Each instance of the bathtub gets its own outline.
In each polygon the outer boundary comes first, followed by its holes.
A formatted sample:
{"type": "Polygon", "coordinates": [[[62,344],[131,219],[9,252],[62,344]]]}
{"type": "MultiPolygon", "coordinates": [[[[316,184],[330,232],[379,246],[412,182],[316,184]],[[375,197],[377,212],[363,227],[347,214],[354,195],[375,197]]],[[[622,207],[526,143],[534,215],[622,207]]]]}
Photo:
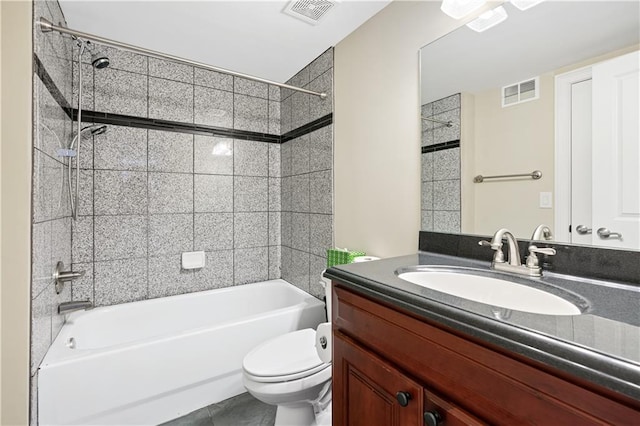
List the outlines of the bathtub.
{"type": "Polygon", "coordinates": [[[325,320],[324,303],[282,280],[264,282],[100,308],[71,314],[43,360],[38,373],[38,416],[40,425],[150,425],[164,422],[244,392],[242,384],[242,360],[246,353],[263,341],[290,331],[316,326],[325,320]]]}

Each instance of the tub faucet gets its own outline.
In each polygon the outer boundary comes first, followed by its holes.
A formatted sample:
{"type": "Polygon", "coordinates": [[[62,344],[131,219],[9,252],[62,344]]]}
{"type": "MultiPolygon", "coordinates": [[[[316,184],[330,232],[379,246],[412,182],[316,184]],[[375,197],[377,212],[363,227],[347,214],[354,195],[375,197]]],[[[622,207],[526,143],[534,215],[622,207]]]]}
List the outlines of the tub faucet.
{"type": "Polygon", "coordinates": [[[491,266],[492,269],[523,275],[540,277],[542,274],[542,269],[537,258],[536,254],[555,255],[556,251],[552,248],[539,248],[532,244],[528,248],[529,255],[526,261],[526,265],[521,264],[519,249],[517,240],[509,230],[502,228],[495,233],[491,242],[485,241],[480,241],[478,245],[491,247],[495,252],[491,266]],[[509,254],[508,262],[505,261],[504,254],[502,250],[503,242],[503,238],[507,239],[509,254]]]}
{"type": "Polygon", "coordinates": [[[85,310],[93,308],[92,302],[88,301],[76,301],[64,302],[58,305],[58,314],[67,314],[79,310],[85,310]]]}

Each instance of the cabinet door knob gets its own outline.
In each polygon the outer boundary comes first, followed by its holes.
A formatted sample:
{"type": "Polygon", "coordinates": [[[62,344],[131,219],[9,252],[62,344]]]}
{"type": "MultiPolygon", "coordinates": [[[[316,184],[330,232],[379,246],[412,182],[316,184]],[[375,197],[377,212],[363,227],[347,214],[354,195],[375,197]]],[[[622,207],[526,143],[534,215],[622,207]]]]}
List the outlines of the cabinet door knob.
{"type": "Polygon", "coordinates": [[[433,411],[428,411],[423,414],[424,421],[427,426],[436,426],[440,425],[442,421],[442,416],[435,410],[431,410],[433,411]]]}
{"type": "Polygon", "coordinates": [[[396,397],[398,402],[402,407],[406,407],[408,405],[411,398],[411,394],[407,392],[403,391],[400,391],[396,393],[396,397]]]}

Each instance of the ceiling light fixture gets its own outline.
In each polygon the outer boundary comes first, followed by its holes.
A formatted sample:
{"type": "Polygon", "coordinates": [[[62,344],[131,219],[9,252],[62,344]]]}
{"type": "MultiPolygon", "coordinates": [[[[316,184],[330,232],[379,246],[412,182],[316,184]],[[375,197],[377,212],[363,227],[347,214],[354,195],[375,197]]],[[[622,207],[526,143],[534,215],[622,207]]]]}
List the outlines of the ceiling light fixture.
{"type": "Polygon", "coordinates": [[[467,24],[467,26],[473,30],[478,32],[482,32],[487,30],[506,20],[508,16],[506,11],[503,6],[499,6],[499,7],[481,14],[479,17],[467,24]]]}
{"type": "Polygon", "coordinates": [[[441,9],[444,13],[451,17],[455,19],[460,19],[483,6],[486,2],[486,0],[443,0],[442,2],[441,9]]]}
{"type": "Polygon", "coordinates": [[[510,0],[513,5],[517,8],[523,11],[524,11],[533,7],[545,0],[510,0]]]}

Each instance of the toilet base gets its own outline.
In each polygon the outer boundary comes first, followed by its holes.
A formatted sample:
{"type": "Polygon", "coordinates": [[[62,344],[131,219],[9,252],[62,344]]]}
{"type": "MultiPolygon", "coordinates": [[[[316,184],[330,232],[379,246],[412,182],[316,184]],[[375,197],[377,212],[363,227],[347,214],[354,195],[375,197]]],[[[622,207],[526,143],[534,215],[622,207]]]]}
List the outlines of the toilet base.
{"type": "Polygon", "coordinates": [[[275,426],[312,426],[316,424],[312,405],[308,403],[299,403],[301,404],[289,405],[278,405],[277,408],[275,422],[275,426]]]}

